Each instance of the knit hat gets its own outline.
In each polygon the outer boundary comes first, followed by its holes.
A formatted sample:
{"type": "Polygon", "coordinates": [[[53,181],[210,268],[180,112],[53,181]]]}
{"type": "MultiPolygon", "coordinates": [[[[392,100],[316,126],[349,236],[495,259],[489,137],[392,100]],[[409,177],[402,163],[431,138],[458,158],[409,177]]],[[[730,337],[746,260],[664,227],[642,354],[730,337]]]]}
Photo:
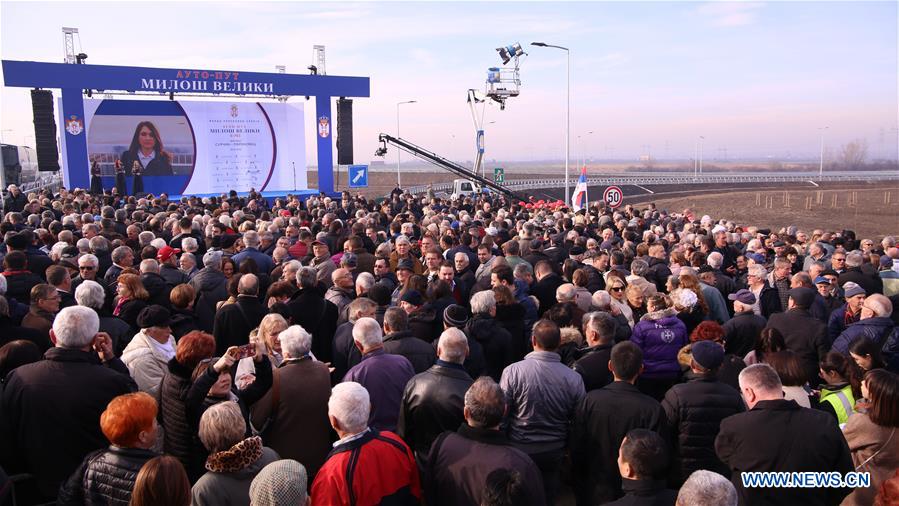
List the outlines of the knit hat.
{"type": "Polygon", "coordinates": [[[866,291],[861,286],[854,282],[848,281],[842,285],[844,292],[844,297],[849,298],[858,295],[866,295],[866,291]]]}
{"type": "Polygon", "coordinates": [[[139,328],[144,329],[152,327],[160,327],[168,325],[171,317],[170,313],[165,307],[158,305],[151,305],[141,310],[137,318],[136,322],[139,328]]]}
{"type": "Polygon", "coordinates": [[[424,304],[424,300],[420,292],[416,290],[410,290],[405,292],[401,298],[401,302],[406,302],[415,306],[420,306],[424,304]]]}
{"type": "Polygon", "coordinates": [[[464,327],[467,323],[470,317],[468,310],[463,306],[455,304],[448,305],[443,313],[443,319],[446,324],[452,327],[459,328],[464,327]]]}
{"type": "Polygon", "coordinates": [[[284,459],[270,463],[261,470],[252,481],[249,490],[250,499],[252,504],[271,506],[294,506],[306,503],[307,497],[307,473],[305,467],[297,461],[289,459],[284,459]]]}
{"type": "Polygon", "coordinates": [[[709,370],[714,370],[719,368],[723,362],[724,356],[724,348],[719,344],[713,341],[699,341],[691,344],[691,352],[693,360],[704,369],[709,370]]]}

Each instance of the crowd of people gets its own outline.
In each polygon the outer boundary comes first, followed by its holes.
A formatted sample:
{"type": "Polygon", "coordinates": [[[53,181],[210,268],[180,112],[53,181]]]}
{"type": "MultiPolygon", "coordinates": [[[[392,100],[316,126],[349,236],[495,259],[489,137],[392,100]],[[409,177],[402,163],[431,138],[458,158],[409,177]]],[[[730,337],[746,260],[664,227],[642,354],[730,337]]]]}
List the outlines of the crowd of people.
{"type": "Polygon", "coordinates": [[[205,198],[130,197],[79,190],[25,194],[10,186],[0,227],[0,504],[14,496],[20,504],[244,505],[469,504],[838,505],[899,504],[899,250],[894,237],[859,238],[851,231],[771,229],[646,205],[611,209],[598,202],[576,212],[563,205],[508,200],[495,194],[444,198],[395,191],[375,201],[359,195],[264,198],[256,192],[205,198]],[[870,483],[801,488],[747,484],[749,472],[845,473],[868,473],[870,483]]]}

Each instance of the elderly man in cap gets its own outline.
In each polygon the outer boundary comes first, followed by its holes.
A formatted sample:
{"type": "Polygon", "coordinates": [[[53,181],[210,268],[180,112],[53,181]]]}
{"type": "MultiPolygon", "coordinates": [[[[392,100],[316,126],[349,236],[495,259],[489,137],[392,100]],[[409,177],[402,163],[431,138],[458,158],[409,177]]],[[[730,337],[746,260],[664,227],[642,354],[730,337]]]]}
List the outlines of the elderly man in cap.
{"type": "Polygon", "coordinates": [[[330,251],[326,242],[322,240],[314,240],[312,243],[313,258],[309,261],[309,266],[315,269],[317,274],[317,279],[319,283],[324,283],[326,287],[330,287],[333,283],[332,278],[332,274],[337,268],[331,257],[330,251]]]}
{"type": "Polygon", "coordinates": [[[166,245],[161,248],[157,253],[157,260],[160,266],[159,274],[171,288],[184,283],[188,283],[190,280],[189,276],[183,272],[178,267],[178,256],[182,250],[166,245]]]}
{"type": "Polygon", "coordinates": [[[691,370],[685,374],[686,382],[672,387],[666,394],[662,402],[667,418],[669,433],[674,435],[675,472],[676,480],[680,485],[693,471],[701,469],[713,470],[723,475],[729,475],[727,467],[715,456],[714,444],[722,419],[745,410],[738,390],[718,381],[717,373],[725,358],[725,349],[715,341],[698,341],[691,346],[691,370]]]}
{"type": "Polygon", "coordinates": [[[177,346],[169,325],[171,314],[166,308],[158,305],[152,305],[142,309],[138,316],[137,323],[141,330],[137,333],[123,351],[122,360],[127,366],[139,389],[155,397],[162,379],[166,372],[168,362],[175,357],[177,346]]]}
{"type": "Polygon", "coordinates": [[[756,297],[749,289],[741,289],[729,295],[728,299],[732,301],[734,315],[723,327],[725,331],[725,351],[741,358],[754,349],[762,331],[768,323],[765,318],[753,312],[753,306],[756,302],[756,297]]]}
{"type": "Polygon", "coordinates": [[[859,321],[861,317],[861,309],[867,294],[865,290],[859,285],[853,282],[848,282],[842,285],[845,302],[831,313],[827,323],[827,334],[831,343],[850,325],[859,321]]]}
{"type": "Polygon", "coordinates": [[[816,291],[809,288],[801,287],[790,290],[787,312],[772,314],[766,327],[774,328],[782,334],[787,347],[797,355],[806,373],[806,378],[813,387],[820,382],[818,376],[819,363],[825,356],[830,348],[830,341],[827,336],[827,330],[825,324],[810,314],[809,309],[815,299],[816,291]]]}

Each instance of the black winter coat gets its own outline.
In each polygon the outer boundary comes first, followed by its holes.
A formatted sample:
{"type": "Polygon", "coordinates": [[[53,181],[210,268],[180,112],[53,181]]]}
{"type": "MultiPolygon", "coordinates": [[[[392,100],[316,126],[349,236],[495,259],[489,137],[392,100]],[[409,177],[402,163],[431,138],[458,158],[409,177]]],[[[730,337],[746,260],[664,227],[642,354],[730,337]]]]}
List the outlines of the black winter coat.
{"type": "Polygon", "coordinates": [[[512,363],[511,335],[493,318],[488,315],[477,314],[465,325],[464,332],[469,338],[478,342],[483,349],[486,365],[484,373],[498,382],[505,367],[512,363]]]}
{"type": "Polygon", "coordinates": [[[193,310],[179,309],[173,309],[170,324],[172,331],[172,335],[177,339],[179,339],[188,333],[195,330],[199,330],[199,324],[193,310]]]}
{"type": "Polygon", "coordinates": [[[353,323],[346,322],[337,327],[332,344],[332,359],[331,364],[335,369],[331,374],[332,384],[336,384],[340,382],[349,369],[361,362],[361,352],[356,348],[352,334],[353,323]]]}
{"type": "Polygon", "coordinates": [[[216,354],[221,357],[230,346],[246,345],[249,341],[249,335],[252,330],[258,327],[262,319],[267,313],[267,309],[260,302],[256,296],[238,295],[236,303],[224,305],[215,315],[213,330],[216,344],[216,354]]]}
{"type": "Polygon", "coordinates": [[[610,360],[611,350],[614,344],[602,344],[587,348],[581,351],[581,357],[574,364],[572,368],[583,377],[585,391],[589,392],[603,387],[609,384],[613,381],[613,377],[608,365],[610,360]]]}
{"type": "Polygon", "coordinates": [[[518,361],[523,359],[525,355],[531,351],[530,338],[525,331],[525,308],[519,303],[512,304],[504,304],[496,306],[496,314],[495,318],[499,325],[509,332],[511,339],[512,362],[518,361]]]}
{"type": "Polygon", "coordinates": [[[678,495],[676,490],[667,489],[663,480],[635,480],[623,479],[622,489],[626,496],[607,504],[607,506],[674,506],[678,495]]]}
{"type": "Polygon", "coordinates": [[[7,291],[5,295],[8,298],[13,298],[19,302],[25,304],[30,303],[30,293],[32,288],[36,285],[43,283],[43,280],[31,271],[8,271],[3,273],[7,281],[7,291]]]}
{"type": "Polygon", "coordinates": [[[160,305],[170,310],[171,309],[170,294],[172,288],[161,275],[154,273],[143,273],[140,278],[150,297],[148,301],[149,305],[160,305]]]}
{"type": "MultiPolygon", "coordinates": [[[[139,299],[130,299],[123,303],[117,316],[130,326],[129,332],[132,338],[140,329],[137,323],[138,314],[149,305],[146,301],[139,299]]],[[[130,338],[128,340],[130,343],[130,338]]]]}
{"type": "Polygon", "coordinates": [[[779,506],[807,505],[812,506],[836,505],[853,490],[849,488],[743,488],[741,472],[836,472],[844,474],[855,469],[846,440],[830,415],[823,411],[801,407],[793,401],[781,400],[759,401],[750,411],[734,415],[723,420],[715,444],[716,455],[732,470],[732,481],[738,493],[741,505],[760,504],[779,506]]]}
{"type": "Polygon", "coordinates": [[[107,449],[88,454],[82,464],[62,486],[57,501],[57,505],[75,506],[94,505],[128,506],[138,473],[145,463],[156,455],[153,451],[135,448],[123,448],[111,446],[107,449]]]}
{"type": "Polygon", "coordinates": [[[556,291],[558,287],[565,283],[561,276],[555,273],[550,273],[535,284],[531,291],[532,295],[536,296],[539,302],[538,312],[538,316],[542,316],[547,310],[557,303],[556,295],[556,291]]]}
{"type": "Polygon", "coordinates": [[[137,386],[128,373],[127,367],[117,358],[102,365],[97,355],[92,352],[55,347],[46,352],[42,361],[22,366],[11,372],[0,400],[0,464],[8,473],[26,472],[34,475],[41,495],[48,498],[55,497],[61,485],[81,463],[88,453],[107,446],[108,442],[102,433],[98,421],[100,416],[114,397],[136,391],[137,386]]]}
{"type": "Polygon", "coordinates": [[[47,334],[35,329],[23,327],[15,325],[11,318],[5,315],[0,315],[0,346],[12,341],[22,339],[30,341],[37,345],[42,353],[46,351],[52,347],[52,343],[49,339],[47,334]]]}
{"type": "Polygon", "coordinates": [[[415,336],[409,331],[390,332],[390,334],[384,336],[383,343],[384,349],[387,353],[391,354],[404,356],[411,363],[416,374],[423,373],[432,367],[436,360],[436,355],[432,345],[415,336]]]}
{"type": "Polygon", "coordinates": [[[839,275],[838,283],[841,287],[847,282],[854,282],[863,288],[868,296],[876,293],[883,294],[883,281],[878,275],[872,276],[865,273],[858,267],[848,269],[839,275]]]}
{"type": "Polygon", "coordinates": [[[318,359],[324,362],[330,362],[332,358],[332,343],[337,326],[338,314],[337,306],[323,298],[323,294],[316,288],[307,288],[300,290],[293,295],[289,304],[292,316],[292,324],[302,326],[313,338],[311,351],[318,359]]]}
{"type": "Polygon", "coordinates": [[[174,288],[176,285],[189,283],[190,278],[179,269],[173,266],[166,264],[160,265],[160,271],[159,275],[163,278],[170,288],[174,288]]]}
{"type": "Polygon", "coordinates": [[[204,268],[196,273],[191,280],[190,284],[197,292],[196,301],[194,305],[194,309],[200,329],[210,334],[213,330],[217,302],[228,299],[227,284],[227,279],[224,274],[220,271],[208,268],[204,268]]]}
{"type": "Polygon", "coordinates": [[[716,457],[714,444],[722,419],[744,411],[744,405],[740,393],[729,386],[719,382],[714,376],[700,375],[687,372],[688,382],[676,385],[669,389],[661,403],[667,418],[668,439],[673,442],[674,469],[672,474],[677,484],[682,484],[693,471],[703,469],[716,472],[726,477],[730,477],[730,470],[716,457]]]}
{"type": "Polygon", "coordinates": [[[664,410],[656,400],[642,393],[632,384],[622,381],[616,381],[600,389],[588,392],[576,411],[571,427],[570,446],[574,482],[578,505],[600,504],[621,496],[621,480],[617,464],[618,453],[621,442],[629,430],[636,428],[644,428],[664,434],[667,422],[664,410]]]}
{"type": "Polygon", "coordinates": [[[813,386],[817,384],[819,363],[830,349],[831,344],[827,336],[826,324],[811,316],[809,312],[804,309],[794,308],[786,312],[773,314],[768,322],[768,326],[777,329],[783,335],[787,348],[797,354],[807,374],[807,378],[813,386]]]}
{"type": "Polygon", "coordinates": [[[739,313],[735,313],[731,319],[723,325],[725,332],[725,349],[726,353],[734,354],[739,357],[743,357],[755,348],[755,346],[759,339],[761,332],[765,327],[767,322],[762,316],[755,315],[751,310],[739,313]]]}
{"type": "Polygon", "coordinates": [[[187,396],[192,385],[191,380],[192,370],[184,366],[173,358],[167,365],[167,371],[162,380],[158,393],[158,421],[164,428],[163,448],[165,453],[180,459],[186,470],[202,468],[202,463],[198,458],[204,454],[203,447],[198,437],[198,429],[189,418],[187,408],[187,396]]]}
{"type": "Polygon", "coordinates": [[[453,364],[438,362],[426,371],[416,375],[407,383],[403,395],[396,433],[405,440],[420,459],[426,456],[433,442],[442,432],[456,430],[464,421],[463,411],[465,394],[473,381],[463,367],[453,364]]]}

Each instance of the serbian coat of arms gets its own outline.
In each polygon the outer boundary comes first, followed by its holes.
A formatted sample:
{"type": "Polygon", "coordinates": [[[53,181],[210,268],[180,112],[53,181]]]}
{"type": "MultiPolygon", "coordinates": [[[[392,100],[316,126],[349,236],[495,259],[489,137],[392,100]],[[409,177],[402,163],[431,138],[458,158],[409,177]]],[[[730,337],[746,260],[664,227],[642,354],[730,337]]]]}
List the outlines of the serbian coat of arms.
{"type": "Polygon", "coordinates": [[[71,115],[65,122],[65,127],[66,131],[72,135],[76,136],[83,132],[84,128],[83,121],[75,115],[71,115]]]}
{"type": "Polygon", "coordinates": [[[321,138],[327,138],[330,134],[330,124],[328,116],[321,116],[318,121],[318,132],[321,138]]]}

